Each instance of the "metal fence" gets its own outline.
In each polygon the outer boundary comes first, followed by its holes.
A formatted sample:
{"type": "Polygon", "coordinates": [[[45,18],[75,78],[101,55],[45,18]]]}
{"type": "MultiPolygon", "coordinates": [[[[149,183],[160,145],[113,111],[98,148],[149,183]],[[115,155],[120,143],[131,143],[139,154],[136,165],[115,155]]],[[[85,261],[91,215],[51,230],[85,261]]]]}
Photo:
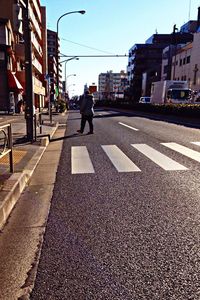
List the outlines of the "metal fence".
{"type": "Polygon", "coordinates": [[[13,173],[14,171],[13,154],[13,148],[12,133],[12,129],[11,124],[7,124],[3,125],[0,125],[0,161],[5,155],[9,154],[9,158],[10,172],[13,173]]]}

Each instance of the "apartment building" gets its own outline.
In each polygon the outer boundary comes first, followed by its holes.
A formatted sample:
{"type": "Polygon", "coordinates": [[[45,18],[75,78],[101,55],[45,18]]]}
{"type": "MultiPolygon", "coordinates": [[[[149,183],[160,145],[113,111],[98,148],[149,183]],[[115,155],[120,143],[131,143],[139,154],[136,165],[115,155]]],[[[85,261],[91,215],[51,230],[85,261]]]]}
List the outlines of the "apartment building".
{"type": "Polygon", "coordinates": [[[14,37],[11,24],[9,20],[10,19],[6,19],[0,18],[0,110],[9,112],[10,110],[11,112],[10,102],[8,101],[9,97],[13,96],[14,91],[17,89],[19,91],[24,89],[15,76],[12,72],[13,69],[16,62],[15,60],[13,48],[14,41],[14,37]]]}
{"type": "Polygon", "coordinates": [[[124,91],[127,87],[127,73],[124,72],[126,71],[122,71],[118,73],[114,73],[111,71],[106,72],[108,73],[103,73],[99,74],[98,84],[98,88],[99,100],[106,99],[114,100],[115,99],[119,98],[123,98],[124,94],[124,91]]]}
{"type": "Polygon", "coordinates": [[[200,58],[199,54],[200,44],[200,32],[196,32],[195,34],[194,32],[194,38],[192,43],[189,43],[183,47],[181,47],[173,57],[172,60],[172,72],[171,76],[176,80],[184,80],[188,81],[188,84],[191,89],[195,91],[199,91],[200,89],[200,58]]]}
{"type": "MultiPolygon", "coordinates": [[[[44,57],[46,40],[45,42],[46,18],[46,12],[45,8],[42,8],[39,0],[33,0],[29,2],[29,14],[30,16],[32,29],[31,34],[32,62],[34,105],[37,107],[43,107],[44,105],[46,92],[45,85],[45,76],[47,72],[46,69],[47,64],[44,57]]],[[[10,20],[11,25],[13,32],[14,41],[12,47],[14,64],[5,67],[10,68],[11,76],[18,80],[23,89],[19,89],[16,84],[15,88],[12,89],[8,86],[7,94],[14,93],[14,98],[15,112],[17,106],[18,100],[22,98],[18,96],[23,96],[25,99],[25,51],[23,33],[23,25],[22,21],[24,16],[23,14],[24,10],[24,1],[20,0],[1,0],[0,18],[5,18],[10,20]]],[[[8,97],[7,99],[8,103],[10,101],[8,97]]]]}
{"type": "MultiPolygon", "coordinates": [[[[59,52],[60,46],[59,39],[58,42],[58,46],[57,43],[57,32],[55,32],[51,30],[48,29],[47,32],[47,43],[48,63],[48,72],[50,80],[50,87],[51,95],[51,99],[56,97],[55,92],[56,94],[57,78],[57,71],[59,72],[58,76],[59,80],[59,93],[62,93],[63,88],[62,85],[62,72],[61,65],[59,62],[59,70],[57,67],[57,55],[59,52]]],[[[60,63],[60,59],[59,57],[58,60],[60,63]]]]}
{"type": "MultiPolygon", "coordinates": [[[[127,94],[130,100],[137,102],[141,96],[150,96],[151,86],[152,82],[161,80],[162,63],[163,59],[163,51],[166,47],[171,46],[170,51],[173,47],[177,48],[179,44],[185,44],[193,40],[193,35],[190,33],[179,33],[174,32],[170,34],[155,34],[150,37],[144,44],[135,44],[129,51],[129,55],[127,71],[128,75],[129,87],[127,94]]],[[[173,53],[168,51],[169,57],[167,55],[167,64],[169,67],[169,71],[165,66],[165,72],[167,72],[168,76],[171,75],[171,61],[173,53]]]]}

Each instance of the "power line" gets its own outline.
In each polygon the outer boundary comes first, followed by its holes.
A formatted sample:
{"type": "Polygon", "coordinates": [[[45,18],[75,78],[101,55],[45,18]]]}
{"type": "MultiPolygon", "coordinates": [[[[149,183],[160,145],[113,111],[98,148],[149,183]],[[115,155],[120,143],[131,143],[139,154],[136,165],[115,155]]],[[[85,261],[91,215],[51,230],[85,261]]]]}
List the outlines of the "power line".
{"type": "Polygon", "coordinates": [[[122,57],[128,57],[128,56],[127,54],[123,55],[65,55],[63,54],[59,57],[70,57],[68,58],[73,57],[83,57],[87,58],[88,57],[93,58],[97,57],[101,58],[110,57],[117,57],[115,58],[122,57]]]}
{"type": "Polygon", "coordinates": [[[102,50],[92,47],[82,44],[68,40],[64,38],[61,38],[61,40],[69,42],[83,47],[94,50],[104,53],[110,54],[114,54],[113,53],[106,51],[102,50]]]}

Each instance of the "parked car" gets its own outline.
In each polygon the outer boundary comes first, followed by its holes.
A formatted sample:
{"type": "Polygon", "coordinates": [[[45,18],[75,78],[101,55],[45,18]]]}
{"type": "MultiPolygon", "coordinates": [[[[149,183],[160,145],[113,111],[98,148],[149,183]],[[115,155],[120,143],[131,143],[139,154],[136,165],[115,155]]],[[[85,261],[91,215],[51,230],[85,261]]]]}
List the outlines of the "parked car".
{"type": "Polygon", "coordinates": [[[140,103],[150,103],[151,97],[140,97],[139,102],[140,103]]]}

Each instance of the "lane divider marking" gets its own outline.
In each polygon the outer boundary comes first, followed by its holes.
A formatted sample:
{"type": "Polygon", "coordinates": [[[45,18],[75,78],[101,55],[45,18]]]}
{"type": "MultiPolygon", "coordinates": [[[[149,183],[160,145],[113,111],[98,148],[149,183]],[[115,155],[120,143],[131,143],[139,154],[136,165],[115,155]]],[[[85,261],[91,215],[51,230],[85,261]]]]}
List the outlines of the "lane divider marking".
{"type": "Polygon", "coordinates": [[[133,127],[128,125],[121,122],[119,122],[119,124],[126,127],[135,131],[139,131],[139,129],[133,127]]]}

